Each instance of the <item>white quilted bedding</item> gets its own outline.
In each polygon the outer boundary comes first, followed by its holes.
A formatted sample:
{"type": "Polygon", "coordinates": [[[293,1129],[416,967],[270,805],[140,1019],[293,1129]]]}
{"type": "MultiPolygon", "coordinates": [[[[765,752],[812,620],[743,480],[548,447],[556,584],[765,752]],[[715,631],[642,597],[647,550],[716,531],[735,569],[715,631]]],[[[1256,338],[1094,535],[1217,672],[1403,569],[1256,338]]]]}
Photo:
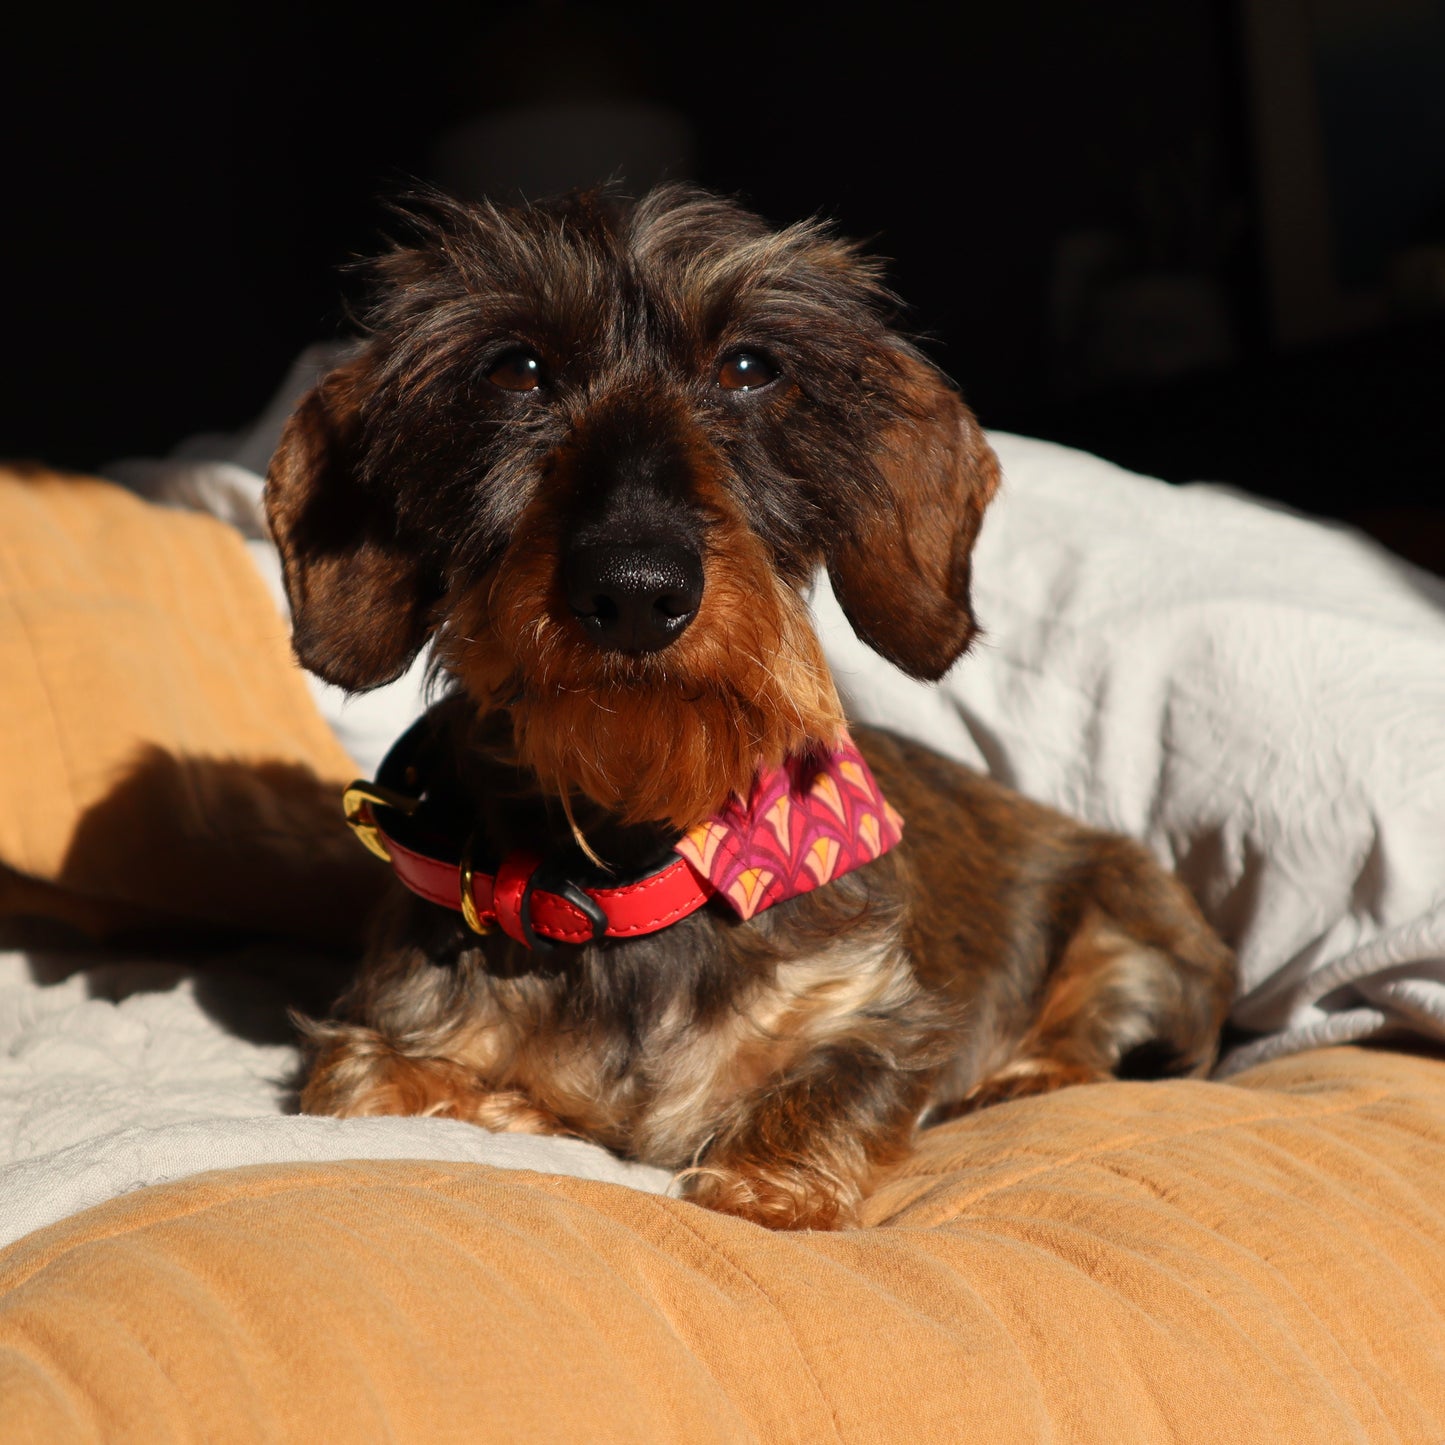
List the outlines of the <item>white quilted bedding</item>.
{"type": "MultiPolygon", "coordinates": [[[[1139,836],[1189,881],[1212,921],[1240,952],[1245,977],[1233,1021],[1259,1036],[1224,1060],[1223,1070],[1317,1043],[1410,1033],[1445,1041],[1445,585],[1391,558],[1363,538],[1207,487],[1172,488],[1049,444],[996,435],[1007,482],[986,524],[976,559],[976,604],[989,637],[938,689],[904,679],[851,638],[825,586],[816,607],[831,658],[855,716],[910,732],[1085,820],[1139,836]]],[[[274,993],[245,977],[107,961],[55,982],[52,962],[0,954],[0,1241],[122,1191],[209,1168],[272,1160],[378,1156],[473,1159],[665,1187],[665,1175],[630,1168],[583,1144],[492,1136],[442,1120],[319,1121],[291,1117],[288,1079],[296,1064],[274,993]]],[[[260,427],[235,443],[199,449],[225,462],[117,469],[132,485],[178,502],[225,512],[247,529],[276,425],[319,358],[309,357],[260,427]]],[[[351,704],[318,684],[316,699],[359,762],[369,768],[420,707],[420,672],[351,704]]],[[[258,536],[252,554],[275,583],[275,558],[258,536]]]]}
{"type": "Polygon", "coordinates": [[[995,435],[1007,488],[988,516],[975,561],[977,611],[990,636],[935,690],[899,677],[852,638],[830,598],[819,600],[829,654],[856,715],[912,732],[1072,815],[1142,839],[1190,884],[1211,922],[1239,952],[1244,982],[1232,1022],[1260,1036],[1225,1058],[1223,1073],[1302,1047],[1408,1033],[1445,1041],[1445,582],[1408,565],[1348,528],[1322,524],[1214,486],[1171,487],[1055,444],[995,435]]]}
{"type": "Polygon", "coordinates": [[[201,965],[0,952],[0,1245],[121,1193],[213,1169],[272,1162],[372,1158],[438,1159],[542,1170],[662,1191],[670,1181],[667,1173],[621,1162],[600,1148],[577,1141],[493,1134],[456,1121],[435,1119],[323,1119],[295,1116],[292,1089],[299,1063],[278,989],[247,971],[245,954],[201,965]]]}

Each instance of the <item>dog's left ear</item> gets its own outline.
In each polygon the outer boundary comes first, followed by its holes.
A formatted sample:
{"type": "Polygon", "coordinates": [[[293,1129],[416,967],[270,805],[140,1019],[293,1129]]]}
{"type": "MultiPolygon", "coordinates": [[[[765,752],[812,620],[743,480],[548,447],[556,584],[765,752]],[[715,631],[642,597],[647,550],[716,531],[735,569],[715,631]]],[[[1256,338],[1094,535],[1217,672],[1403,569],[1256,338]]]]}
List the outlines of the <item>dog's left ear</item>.
{"type": "Polygon", "coordinates": [[[292,616],[294,649],[301,664],[325,680],[353,692],[388,684],[407,670],[431,632],[430,610],[441,590],[425,576],[415,549],[400,537],[396,510],[383,493],[363,485],[357,464],[363,415],[372,402],[374,358],[369,349],[328,374],[304,396],[286,424],[269,469],[265,498],[268,523],[279,550],[292,616]]]}
{"type": "Polygon", "coordinates": [[[930,682],[939,679],[966,649],[978,630],[970,605],[971,553],[985,509],[1001,479],[998,462],[971,412],[945,377],[916,354],[899,350],[891,359],[899,371],[892,387],[903,418],[890,426],[874,459],[883,487],[860,501],[827,552],[827,563],[834,590],[851,625],[864,642],[910,675],[930,682]]]}

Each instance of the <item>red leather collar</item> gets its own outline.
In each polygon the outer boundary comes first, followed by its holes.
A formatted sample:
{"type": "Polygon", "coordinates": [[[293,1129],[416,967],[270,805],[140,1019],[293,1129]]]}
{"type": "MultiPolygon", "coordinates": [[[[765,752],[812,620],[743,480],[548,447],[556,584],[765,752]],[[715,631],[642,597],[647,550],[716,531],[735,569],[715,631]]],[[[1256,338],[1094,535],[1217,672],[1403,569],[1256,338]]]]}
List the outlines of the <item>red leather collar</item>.
{"type": "Polygon", "coordinates": [[[377,783],[354,782],[344,795],[345,817],[365,846],[388,862],[407,889],[432,903],[460,911],[474,931],[485,934],[495,928],[532,949],[646,935],[683,919],[719,895],[743,918],[821,885],[881,855],[900,839],[903,822],[883,797],[865,761],[845,732],[832,752],[794,759],[760,774],[748,797],[734,796],[718,813],[677,840],[674,856],[646,875],[614,884],[581,886],[534,852],[519,850],[506,857],[492,874],[472,867],[470,842],[458,852],[453,841],[430,836],[412,826],[424,804],[414,791],[418,781],[412,761],[425,737],[425,717],[398,740],[379,769],[377,783]]]}
{"type": "MultiPolygon", "coordinates": [[[[549,885],[541,856],[520,850],[509,855],[493,875],[479,870],[469,872],[470,892],[474,913],[467,916],[475,931],[485,933],[496,927],[527,947],[538,948],[539,940],[577,945],[606,938],[630,938],[657,931],[698,910],[717,891],[680,856],[654,874],[616,886],[582,888],[559,879],[555,893],[549,885]]],[[[413,892],[430,901],[468,914],[462,902],[464,868],[406,847],[379,829],[387,842],[395,875],[413,892]]]]}

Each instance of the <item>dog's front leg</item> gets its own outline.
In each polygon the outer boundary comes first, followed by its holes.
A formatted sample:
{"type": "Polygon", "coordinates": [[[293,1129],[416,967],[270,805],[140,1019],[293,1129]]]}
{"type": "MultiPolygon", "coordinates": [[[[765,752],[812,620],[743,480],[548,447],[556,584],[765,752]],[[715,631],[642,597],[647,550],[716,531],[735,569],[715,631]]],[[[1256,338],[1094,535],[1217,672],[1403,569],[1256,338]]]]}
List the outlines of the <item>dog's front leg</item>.
{"type": "Polygon", "coordinates": [[[742,1098],[702,1154],[698,1164],[683,1175],[688,1198],[701,1205],[776,1229],[835,1229],[851,1226],[879,1168],[905,1155],[911,1146],[916,1121],[927,1097],[933,1071],[906,1070],[871,1044],[842,1042],[816,1049],[783,1075],[742,1098]]]}
{"type": "Polygon", "coordinates": [[[315,1055],[300,1101],[302,1113],[347,1117],[403,1115],[456,1118],[494,1131],[551,1134],[572,1132],[554,1116],[519,1089],[490,1089],[473,1069],[455,1059],[403,1052],[371,1029],[331,1022],[323,1024],[308,1023],[305,1030],[315,1055]]]}

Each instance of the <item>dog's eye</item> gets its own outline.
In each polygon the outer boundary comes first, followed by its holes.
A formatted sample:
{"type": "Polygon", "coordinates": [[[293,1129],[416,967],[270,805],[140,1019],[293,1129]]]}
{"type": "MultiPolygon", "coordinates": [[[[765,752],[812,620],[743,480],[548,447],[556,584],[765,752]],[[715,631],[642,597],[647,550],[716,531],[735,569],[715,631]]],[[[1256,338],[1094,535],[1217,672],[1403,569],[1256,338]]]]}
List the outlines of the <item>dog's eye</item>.
{"type": "Polygon", "coordinates": [[[761,389],[776,380],[779,374],[778,369],[768,360],[756,352],[741,350],[726,356],[719,367],[717,382],[723,389],[731,391],[747,391],[761,389]]]}
{"type": "Polygon", "coordinates": [[[515,392],[527,392],[537,390],[543,380],[541,362],[535,354],[524,349],[517,349],[506,353],[497,360],[487,374],[487,381],[502,389],[515,392]]]}

